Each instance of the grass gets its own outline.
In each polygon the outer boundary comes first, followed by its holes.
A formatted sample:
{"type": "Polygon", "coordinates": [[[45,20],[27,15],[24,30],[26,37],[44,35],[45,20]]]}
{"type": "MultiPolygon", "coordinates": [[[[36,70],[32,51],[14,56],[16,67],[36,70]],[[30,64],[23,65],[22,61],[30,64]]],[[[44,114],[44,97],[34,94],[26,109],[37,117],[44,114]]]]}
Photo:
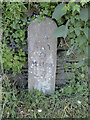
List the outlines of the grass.
{"type": "Polygon", "coordinates": [[[14,86],[13,88],[9,82],[9,85],[6,81],[6,83],[4,83],[3,91],[3,95],[2,116],[4,118],[88,118],[88,98],[86,93],[82,95],[75,95],[69,96],[62,94],[61,89],[60,87],[56,88],[55,93],[51,95],[46,95],[46,96],[41,92],[40,92],[37,90],[32,90],[29,94],[28,92],[24,90],[20,92],[14,86]],[[7,83],[8,85],[5,84],[7,83]]]}

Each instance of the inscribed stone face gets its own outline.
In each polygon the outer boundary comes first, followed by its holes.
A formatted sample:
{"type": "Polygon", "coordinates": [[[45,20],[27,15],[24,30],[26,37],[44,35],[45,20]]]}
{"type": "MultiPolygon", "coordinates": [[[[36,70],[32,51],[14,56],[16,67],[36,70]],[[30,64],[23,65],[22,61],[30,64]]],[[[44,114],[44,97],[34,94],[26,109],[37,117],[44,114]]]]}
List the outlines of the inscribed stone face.
{"type": "Polygon", "coordinates": [[[56,59],[57,43],[57,39],[53,39],[52,36],[52,35],[54,31],[57,27],[55,22],[49,18],[45,18],[47,19],[43,20],[39,23],[38,24],[37,19],[33,20],[29,26],[28,29],[28,89],[31,90],[32,88],[37,89],[40,91],[42,90],[46,95],[46,93],[50,94],[54,92],[55,88],[55,82],[56,66],[56,59]]]}

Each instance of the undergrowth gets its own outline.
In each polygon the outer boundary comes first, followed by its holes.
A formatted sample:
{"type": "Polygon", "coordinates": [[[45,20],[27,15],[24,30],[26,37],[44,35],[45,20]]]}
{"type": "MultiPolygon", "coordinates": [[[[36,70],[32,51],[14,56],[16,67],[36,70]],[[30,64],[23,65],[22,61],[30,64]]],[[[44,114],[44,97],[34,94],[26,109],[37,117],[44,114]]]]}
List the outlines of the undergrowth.
{"type": "MultiPolygon", "coordinates": [[[[64,3],[37,3],[26,3],[18,2],[20,3],[14,2],[8,2],[2,4],[2,15],[3,31],[2,47],[2,51],[3,69],[6,74],[10,73],[15,75],[17,73],[21,73],[21,70],[25,63],[27,59],[25,48],[23,48],[27,43],[27,34],[26,36],[27,29],[27,25],[37,16],[38,20],[42,20],[45,16],[47,16],[55,20],[57,23],[58,28],[56,30],[53,35],[53,37],[58,38],[60,38],[60,42],[63,41],[62,43],[65,43],[68,49],[65,54],[65,56],[68,56],[73,55],[78,61],[78,63],[72,64],[71,67],[71,71],[75,73],[75,75],[68,85],[62,88],[63,87],[56,87],[55,93],[50,95],[45,95],[37,90],[32,90],[29,94],[27,90],[18,91],[14,84],[15,83],[11,84],[10,81],[7,76],[2,80],[3,84],[2,97],[2,118],[6,120],[6,118],[84,118],[88,119],[89,118],[88,113],[88,87],[87,83],[88,77],[88,67],[87,63],[88,59],[88,50],[89,46],[88,39],[88,30],[90,26],[89,23],[90,20],[88,16],[89,3],[82,2],[78,3],[74,2],[64,3]],[[29,9],[30,8],[36,8],[36,11],[33,11],[33,12],[32,16],[27,16],[26,14],[29,9]],[[35,13],[38,10],[39,14],[35,13]]],[[[67,65],[64,71],[68,71],[67,65]]]]}
{"type": "Polygon", "coordinates": [[[32,90],[29,94],[27,90],[25,91],[26,90],[21,91],[21,92],[16,89],[14,85],[13,87],[10,83],[10,81],[8,79],[6,76],[4,81],[3,79],[3,97],[2,112],[2,116],[3,120],[5,118],[88,118],[88,94],[84,93],[86,94],[76,96],[75,94],[71,96],[70,97],[65,94],[63,94],[61,88],[57,87],[56,88],[55,93],[50,95],[44,95],[43,92],[41,92],[37,90],[32,90]],[[6,81],[9,81],[7,83],[6,81]]]}

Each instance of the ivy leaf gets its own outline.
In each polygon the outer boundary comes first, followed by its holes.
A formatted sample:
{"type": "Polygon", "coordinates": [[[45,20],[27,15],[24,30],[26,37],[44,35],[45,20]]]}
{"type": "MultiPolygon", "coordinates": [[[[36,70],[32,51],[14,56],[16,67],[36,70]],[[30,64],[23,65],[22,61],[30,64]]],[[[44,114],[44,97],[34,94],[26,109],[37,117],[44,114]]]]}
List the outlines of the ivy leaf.
{"type": "Polygon", "coordinates": [[[70,18],[72,25],[75,21],[74,17],[71,17],[71,20],[70,18]]]}
{"type": "Polygon", "coordinates": [[[75,28],[75,32],[78,37],[80,34],[80,32],[81,28],[75,28]]]}
{"type": "Polygon", "coordinates": [[[81,0],[81,2],[80,2],[83,7],[87,2],[86,0],[85,0],[81,0]]]}
{"type": "Polygon", "coordinates": [[[67,38],[68,30],[69,19],[66,24],[67,25],[63,25],[57,28],[54,32],[52,36],[52,38],[53,38],[63,37],[65,40],[66,36],[67,38]]]}
{"type": "Polygon", "coordinates": [[[77,39],[79,43],[79,47],[86,42],[86,36],[85,35],[81,36],[81,34],[77,39]]]}
{"type": "Polygon", "coordinates": [[[59,4],[55,9],[54,14],[53,12],[52,18],[56,18],[54,19],[59,20],[60,18],[61,17],[66,14],[66,10],[63,10],[63,9],[65,5],[66,4],[59,4]]]}
{"type": "Polygon", "coordinates": [[[19,58],[19,57],[15,55],[14,58],[14,60],[18,60],[19,58]]]}
{"type": "Polygon", "coordinates": [[[76,4],[76,5],[73,6],[73,12],[76,11],[80,12],[80,6],[76,4]]]}
{"type": "Polygon", "coordinates": [[[26,12],[27,10],[27,9],[23,4],[24,3],[20,3],[22,4],[21,6],[21,10],[22,12],[26,12]]]}
{"type": "Polygon", "coordinates": [[[88,38],[88,27],[86,27],[83,29],[84,35],[85,33],[87,40],[88,38]]]}
{"type": "Polygon", "coordinates": [[[75,19],[79,20],[81,18],[79,17],[81,16],[77,15],[76,14],[75,19]]]}
{"type": "Polygon", "coordinates": [[[88,8],[82,8],[80,12],[80,19],[83,21],[87,21],[88,19],[88,8]]]}

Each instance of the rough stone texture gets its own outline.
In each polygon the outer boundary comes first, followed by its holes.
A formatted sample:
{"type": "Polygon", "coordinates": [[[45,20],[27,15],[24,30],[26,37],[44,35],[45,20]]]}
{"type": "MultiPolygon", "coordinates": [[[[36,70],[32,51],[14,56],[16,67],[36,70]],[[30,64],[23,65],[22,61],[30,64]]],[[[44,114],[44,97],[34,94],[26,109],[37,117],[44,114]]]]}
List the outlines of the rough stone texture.
{"type": "MultiPolygon", "coordinates": [[[[71,62],[69,61],[72,61],[70,57],[66,56],[65,58],[64,54],[65,52],[63,49],[62,51],[58,51],[57,54],[57,63],[56,76],[56,85],[59,86],[64,86],[69,83],[72,78],[73,80],[73,76],[75,75],[75,73],[71,71],[71,62]],[[64,65],[66,65],[68,67],[68,71],[66,72],[64,65]]],[[[76,61],[74,58],[73,62],[76,63],[76,61]]]]}
{"type": "Polygon", "coordinates": [[[38,23],[36,18],[34,21],[32,21],[28,28],[28,87],[30,91],[32,88],[37,89],[40,91],[41,89],[46,95],[47,93],[49,94],[53,93],[55,89],[55,82],[56,66],[56,60],[57,44],[57,39],[52,39],[52,35],[54,31],[57,27],[55,22],[49,18],[46,18],[46,19],[42,21],[39,23],[38,23]]]}

